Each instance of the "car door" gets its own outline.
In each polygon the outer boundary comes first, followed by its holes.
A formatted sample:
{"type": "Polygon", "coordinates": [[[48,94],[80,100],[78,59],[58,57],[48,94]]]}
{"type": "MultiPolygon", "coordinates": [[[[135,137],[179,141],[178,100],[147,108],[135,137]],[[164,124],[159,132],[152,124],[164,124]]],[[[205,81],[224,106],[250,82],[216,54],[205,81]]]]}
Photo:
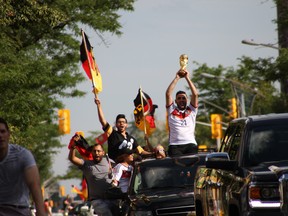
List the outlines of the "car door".
{"type": "MultiPolygon", "coordinates": [[[[223,169],[211,169],[210,174],[207,181],[206,192],[206,204],[208,208],[208,215],[220,216],[224,215],[228,215],[229,201],[229,193],[233,190],[239,190],[239,180],[241,181],[238,176],[236,176],[234,171],[223,169]]],[[[227,152],[229,156],[230,160],[236,160],[239,153],[239,146],[241,141],[242,135],[242,126],[236,124],[230,126],[227,131],[222,141],[222,146],[221,144],[220,152],[227,152]]]]}

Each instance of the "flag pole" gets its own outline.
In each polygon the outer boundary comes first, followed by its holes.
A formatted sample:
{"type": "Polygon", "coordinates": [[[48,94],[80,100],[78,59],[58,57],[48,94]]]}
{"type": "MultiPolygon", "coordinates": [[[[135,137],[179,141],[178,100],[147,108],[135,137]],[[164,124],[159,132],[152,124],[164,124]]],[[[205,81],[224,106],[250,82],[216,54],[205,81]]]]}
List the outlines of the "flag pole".
{"type": "MultiPolygon", "coordinates": [[[[146,138],[147,133],[146,124],[146,122],[144,112],[144,106],[143,99],[143,95],[141,85],[139,89],[140,91],[141,104],[142,108],[143,121],[144,127],[144,134],[146,138]]],[[[145,139],[146,143],[146,144],[148,147],[149,149],[148,141],[149,140],[145,139]]]]}
{"type": "Polygon", "coordinates": [[[140,91],[141,104],[142,108],[142,114],[144,119],[143,120],[144,126],[144,130],[145,136],[147,134],[146,123],[144,114],[144,110],[143,95],[141,85],[139,89],[140,91]]]}
{"type": "Polygon", "coordinates": [[[90,73],[92,80],[93,94],[94,92],[95,99],[98,99],[97,93],[96,93],[95,88],[92,72],[92,68],[90,60],[87,49],[85,35],[84,36],[84,31],[81,29],[82,38],[84,42],[85,51],[87,58],[90,71],[90,73]]]}

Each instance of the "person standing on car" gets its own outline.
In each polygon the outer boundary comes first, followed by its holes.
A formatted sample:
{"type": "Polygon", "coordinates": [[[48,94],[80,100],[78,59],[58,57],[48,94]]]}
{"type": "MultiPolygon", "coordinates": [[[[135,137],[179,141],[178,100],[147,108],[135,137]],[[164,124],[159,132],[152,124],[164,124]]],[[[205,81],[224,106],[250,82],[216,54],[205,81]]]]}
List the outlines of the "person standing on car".
{"type": "Polygon", "coordinates": [[[79,167],[82,171],[85,178],[87,182],[88,188],[88,199],[93,207],[94,208],[94,212],[98,215],[108,216],[117,215],[118,210],[116,204],[115,200],[106,199],[105,194],[108,189],[111,185],[112,180],[111,173],[112,171],[108,159],[105,158],[105,153],[102,145],[96,143],[92,148],[91,152],[94,160],[84,160],[77,157],[75,153],[76,143],[80,138],[80,135],[76,134],[73,137],[74,142],[71,143],[68,159],[75,165],[79,167]]]}
{"type": "Polygon", "coordinates": [[[124,149],[123,151],[122,149],[121,155],[117,157],[116,162],[117,160],[117,164],[113,167],[113,183],[114,185],[119,187],[123,193],[127,193],[128,188],[131,176],[133,169],[133,164],[132,164],[134,159],[133,156],[133,151],[128,149],[124,149]]]}
{"type": "Polygon", "coordinates": [[[39,172],[33,154],[27,149],[18,145],[9,143],[10,137],[10,132],[7,121],[0,117],[0,215],[11,216],[27,216],[32,214],[29,207],[30,197],[29,191],[31,193],[36,209],[36,216],[45,216],[44,203],[41,191],[39,172]]]}
{"type": "Polygon", "coordinates": [[[121,150],[121,153],[116,159],[117,164],[113,167],[113,182],[112,180],[113,185],[121,189],[122,193],[122,196],[118,198],[119,206],[121,206],[121,215],[125,215],[128,210],[128,206],[126,204],[125,206],[125,201],[128,197],[128,191],[129,185],[133,170],[133,161],[134,163],[133,151],[128,149],[125,149],[121,150]]]}
{"type": "MultiPolygon", "coordinates": [[[[166,107],[168,116],[169,134],[169,138],[168,155],[172,157],[175,156],[179,156],[185,154],[192,154],[198,152],[197,147],[197,143],[194,135],[196,122],[196,117],[198,109],[198,94],[197,90],[195,86],[189,77],[189,73],[186,69],[181,69],[177,72],[175,77],[172,81],[168,87],[166,91],[166,107]],[[188,98],[187,94],[183,91],[178,91],[176,94],[176,98],[174,103],[172,96],[172,93],[176,85],[181,78],[183,78],[186,80],[191,91],[191,96],[190,103],[188,103],[188,98]]],[[[180,55],[180,62],[182,58],[189,58],[185,55],[180,55]]]]}
{"type": "Polygon", "coordinates": [[[146,151],[139,145],[138,146],[137,140],[126,131],[128,124],[127,120],[124,114],[118,114],[116,118],[116,129],[113,128],[106,120],[104,116],[104,113],[99,99],[95,97],[95,103],[97,106],[99,120],[104,130],[108,137],[108,153],[109,157],[115,161],[118,156],[120,155],[122,150],[126,148],[130,150],[133,150],[135,154],[136,153],[142,155],[149,155],[153,154],[153,153],[146,151]]]}

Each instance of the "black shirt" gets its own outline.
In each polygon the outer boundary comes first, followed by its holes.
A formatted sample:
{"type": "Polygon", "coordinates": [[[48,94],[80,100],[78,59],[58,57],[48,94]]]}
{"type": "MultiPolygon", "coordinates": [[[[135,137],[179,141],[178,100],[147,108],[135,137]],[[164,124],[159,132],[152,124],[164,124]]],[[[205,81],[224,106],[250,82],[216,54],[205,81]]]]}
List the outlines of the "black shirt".
{"type": "Polygon", "coordinates": [[[113,159],[115,161],[117,157],[121,154],[120,151],[122,149],[127,148],[131,150],[136,150],[139,145],[134,137],[130,135],[126,132],[126,138],[119,132],[111,127],[108,123],[103,129],[107,134],[108,138],[108,152],[109,158],[113,159]]]}

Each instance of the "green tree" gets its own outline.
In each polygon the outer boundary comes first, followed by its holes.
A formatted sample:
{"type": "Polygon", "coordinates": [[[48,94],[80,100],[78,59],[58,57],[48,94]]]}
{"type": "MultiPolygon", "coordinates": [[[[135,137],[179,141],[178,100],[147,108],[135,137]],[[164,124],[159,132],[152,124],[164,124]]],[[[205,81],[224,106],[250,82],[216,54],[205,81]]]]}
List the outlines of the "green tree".
{"type": "MultiPolygon", "coordinates": [[[[159,144],[163,145],[167,150],[168,144],[168,132],[166,129],[166,123],[164,122],[158,121],[156,120],[155,122],[156,128],[154,132],[149,136],[149,141],[154,148],[157,144],[159,144]]],[[[146,144],[144,137],[144,131],[143,131],[136,127],[135,123],[136,122],[132,121],[130,122],[129,123],[129,128],[128,130],[131,135],[134,136],[140,146],[144,147],[146,144]]]]}
{"type": "MultiPolygon", "coordinates": [[[[210,68],[205,64],[194,63],[198,66],[193,73],[193,80],[196,84],[200,94],[199,99],[200,103],[197,121],[210,123],[210,114],[215,113],[222,114],[224,123],[228,123],[231,119],[229,115],[229,109],[230,101],[228,100],[242,93],[245,97],[246,109],[246,115],[265,114],[273,112],[279,113],[284,112],[286,109],[280,93],[276,90],[274,83],[277,79],[273,79],[269,77],[273,72],[278,63],[273,58],[254,60],[248,57],[241,57],[239,60],[240,62],[236,69],[229,67],[226,68],[220,65],[217,67],[210,68]],[[219,78],[208,78],[202,75],[205,73],[219,78]],[[255,92],[259,92],[256,95],[255,92]]],[[[214,145],[215,141],[211,139],[211,132],[209,127],[198,124],[196,128],[196,136],[198,144],[214,145]]],[[[223,128],[227,125],[223,124],[223,128]]]]}
{"type": "Polygon", "coordinates": [[[76,89],[76,85],[85,79],[83,72],[78,71],[80,38],[80,26],[88,26],[97,33],[102,40],[104,31],[121,36],[119,19],[121,10],[132,11],[134,0],[105,0],[96,1],[92,0],[76,1],[55,0],[47,1],[26,0],[22,1],[0,0],[0,46],[1,50],[0,57],[0,116],[5,118],[10,124],[12,132],[12,141],[26,147],[32,151],[36,158],[43,181],[51,176],[50,170],[52,162],[52,157],[61,145],[59,138],[56,110],[63,108],[62,97],[82,97],[84,93],[76,89]]]}

